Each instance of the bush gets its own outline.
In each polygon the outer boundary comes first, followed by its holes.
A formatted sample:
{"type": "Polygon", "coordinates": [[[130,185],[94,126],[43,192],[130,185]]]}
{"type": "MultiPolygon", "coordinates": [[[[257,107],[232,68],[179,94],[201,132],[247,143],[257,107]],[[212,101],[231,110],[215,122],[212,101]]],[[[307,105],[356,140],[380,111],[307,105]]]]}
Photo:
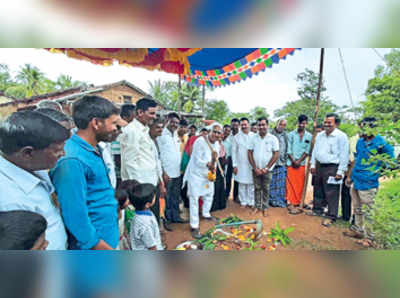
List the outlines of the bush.
{"type": "Polygon", "coordinates": [[[375,199],[374,207],[368,211],[366,223],[366,228],[373,233],[376,241],[380,248],[389,249],[400,249],[400,178],[397,178],[383,183],[375,199]]]}

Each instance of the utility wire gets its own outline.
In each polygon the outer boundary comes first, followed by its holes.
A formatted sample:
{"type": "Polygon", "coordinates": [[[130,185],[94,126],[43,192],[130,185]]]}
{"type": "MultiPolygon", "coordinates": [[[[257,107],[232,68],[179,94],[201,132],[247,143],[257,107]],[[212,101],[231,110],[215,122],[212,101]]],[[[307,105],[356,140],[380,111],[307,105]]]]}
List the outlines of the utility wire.
{"type": "Polygon", "coordinates": [[[354,104],[351,91],[350,88],[350,86],[346,72],[344,64],[343,56],[340,48],[338,48],[339,55],[341,63],[344,76],[345,81],[346,83],[347,89],[349,96],[351,104],[351,105],[354,111],[354,104]]]}
{"type": "Polygon", "coordinates": [[[382,60],[386,65],[386,61],[382,55],[374,48],[371,49],[376,53],[378,57],[382,59],[382,60]]]}

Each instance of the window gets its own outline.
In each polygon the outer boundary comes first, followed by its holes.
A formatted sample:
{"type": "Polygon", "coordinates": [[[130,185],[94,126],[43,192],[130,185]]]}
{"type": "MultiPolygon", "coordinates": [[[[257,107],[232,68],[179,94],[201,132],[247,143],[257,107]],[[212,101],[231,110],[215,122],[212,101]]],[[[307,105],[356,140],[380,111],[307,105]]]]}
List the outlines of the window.
{"type": "Polygon", "coordinates": [[[123,95],[123,99],[124,103],[132,103],[132,96],[123,95]]]}

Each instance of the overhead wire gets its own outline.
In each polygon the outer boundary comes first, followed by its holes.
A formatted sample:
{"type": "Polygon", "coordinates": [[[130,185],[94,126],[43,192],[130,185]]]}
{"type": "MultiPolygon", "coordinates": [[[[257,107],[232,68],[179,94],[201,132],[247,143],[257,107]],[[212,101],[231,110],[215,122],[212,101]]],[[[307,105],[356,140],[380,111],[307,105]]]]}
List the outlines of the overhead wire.
{"type": "Polygon", "coordinates": [[[351,104],[353,111],[354,109],[354,104],[351,91],[349,82],[346,71],[345,67],[344,62],[343,56],[340,48],[338,48],[339,55],[342,67],[343,72],[346,85],[349,96],[349,97],[351,104]]]}
{"type": "Polygon", "coordinates": [[[381,60],[382,58],[382,60],[386,65],[386,61],[382,55],[374,48],[371,49],[377,54],[377,55],[381,60]]]}

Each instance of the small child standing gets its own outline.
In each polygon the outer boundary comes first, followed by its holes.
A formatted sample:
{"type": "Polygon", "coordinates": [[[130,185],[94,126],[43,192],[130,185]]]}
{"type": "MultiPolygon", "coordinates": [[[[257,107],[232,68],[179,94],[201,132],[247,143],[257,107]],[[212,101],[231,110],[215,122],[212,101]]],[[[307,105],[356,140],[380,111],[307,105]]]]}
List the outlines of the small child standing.
{"type": "Polygon", "coordinates": [[[130,247],[129,235],[127,230],[125,226],[126,216],[125,212],[128,207],[129,209],[129,196],[126,190],[125,189],[117,188],[115,192],[115,196],[118,202],[118,223],[119,227],[120,239],[118,247],[119,250],[131,250],[130,247]]]}
{"type": "Polygon", "coordinates": [[[155,204],[156,187],[151,184],[140,184],[136,186],[125,188],[128,193],[130,202],[135,207],[135,215],[132,219],[130,233],[131,250],[163,250],[159,228],[156,218],[149,208],[155,204]]]}

